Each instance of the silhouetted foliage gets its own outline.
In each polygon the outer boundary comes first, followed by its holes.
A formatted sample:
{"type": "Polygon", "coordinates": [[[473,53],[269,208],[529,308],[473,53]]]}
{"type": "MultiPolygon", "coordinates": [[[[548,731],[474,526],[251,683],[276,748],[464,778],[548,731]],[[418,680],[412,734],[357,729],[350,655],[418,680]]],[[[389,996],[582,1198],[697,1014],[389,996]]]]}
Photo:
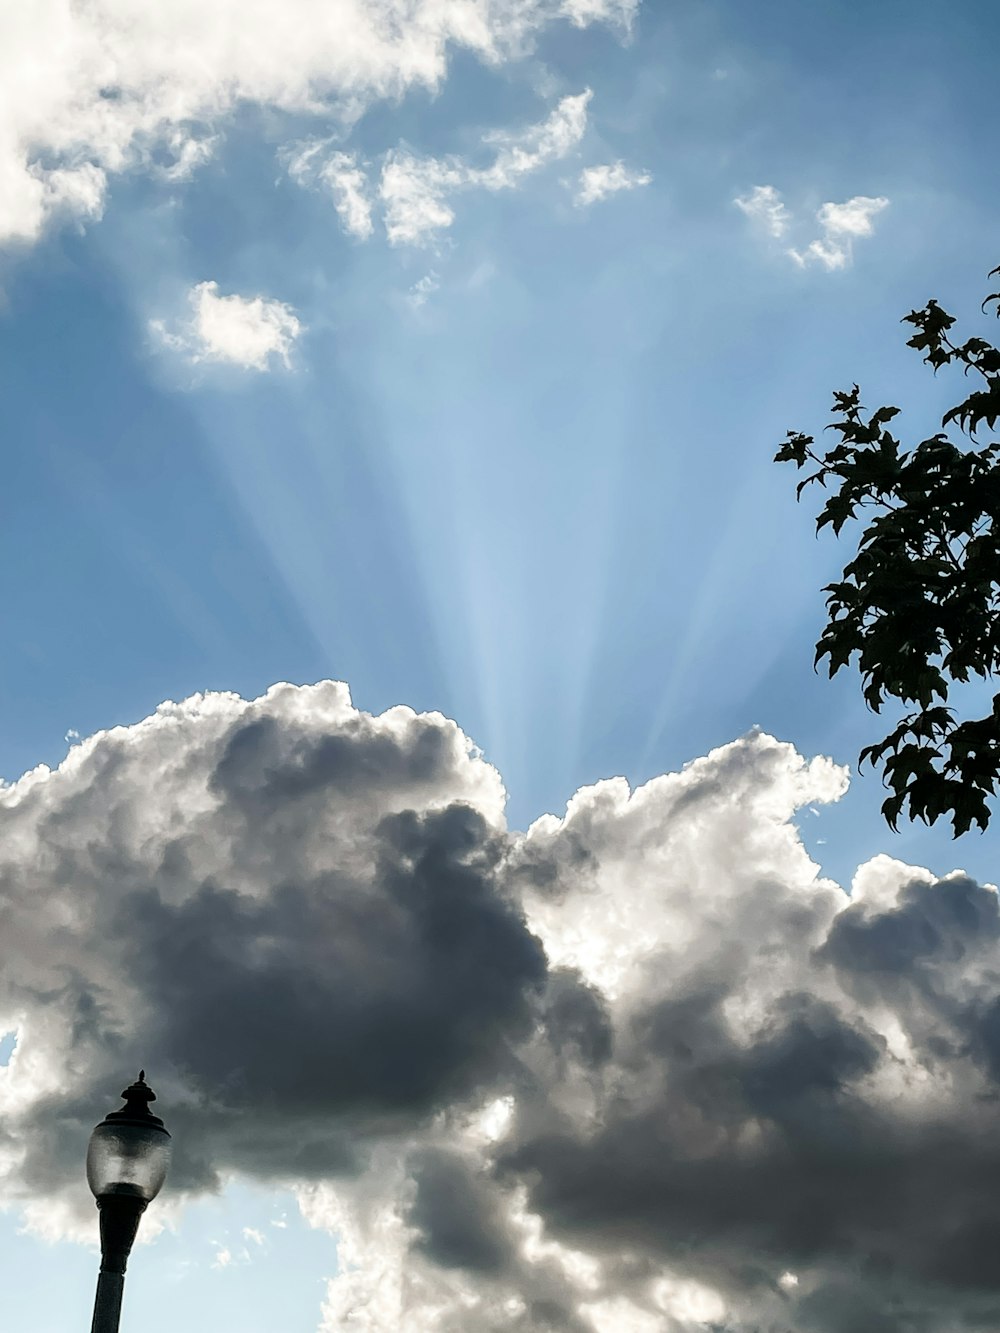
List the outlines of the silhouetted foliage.
{"type": "MultiPolygon", "coordinates": [[[[889,794],[881,810],[894,830],[902,813],[932,825],[941,815],[950,815],[955,837],[977,824],[985,830],[1000,777],[1000,692],[993,696],[992,711],[983,717],[960,719],[947,700],[955,682],[997,679],[1000,658],[1000,442],[979,445],[975,433],[984,424],[992,431],[1000,414],[1000,350],[978,336],[957,345],[948,335],[956,321],[933,300],[903,320],[917,330],[909,342],[935,370],[957,362],[981,380],[975,391],[944,415],[941,431],[907,451],[886,427],[900,409],[888,405],[870,413],[861,405],[858,386],[834,395],[836,444],[821,456],[811,436],[791,431],[774,459],[817,468],[798,484],[797,496],[813,481],[832,491],[817,519],[817,531],[829,525],[837,535],[850,519],[865,523],[855,558],[845,566],[841,580],[826,586],[829,619],[816,646],[816,665],[827,658],[831,677],[856,657],[866,703],[878,714],[887,700],[915,706],[884,739],[863,749],[858,760],[881,768],[889,794]],[[959,447],[943,431],[954,422],[969,439],[959,447]]],[[[1000,291],[985,299],[982,309],[995,302],[1000,316],[1000,291]]]]}

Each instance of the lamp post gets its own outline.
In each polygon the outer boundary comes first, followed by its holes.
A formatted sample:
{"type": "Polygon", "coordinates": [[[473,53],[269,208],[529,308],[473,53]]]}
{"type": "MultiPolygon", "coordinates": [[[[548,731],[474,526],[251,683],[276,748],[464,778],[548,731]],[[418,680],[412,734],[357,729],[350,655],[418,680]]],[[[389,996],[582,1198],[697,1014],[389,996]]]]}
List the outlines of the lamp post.
{"type": "Polygon", "coordinates": [[[148,1106],[156,1097],[145,1081],[143,1070],[138,1079],[121,1094],[126,1104],[120,1110],[109,1113],[91,1134],[87,1156],[87,1178],[100,1212],[101,1260],[91,1333],[118,1333],[126,1264],[144,1209],[162,1188],[170,1158],[171,1138],[160,1118],[152,1114],[148,1106]]]}

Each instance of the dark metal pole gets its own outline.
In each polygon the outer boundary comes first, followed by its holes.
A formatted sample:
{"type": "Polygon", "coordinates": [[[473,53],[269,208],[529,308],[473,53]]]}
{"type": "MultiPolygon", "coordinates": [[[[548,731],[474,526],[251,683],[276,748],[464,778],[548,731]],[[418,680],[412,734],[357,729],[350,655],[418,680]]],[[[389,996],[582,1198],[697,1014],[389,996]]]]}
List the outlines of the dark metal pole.
{"type": "Polygon", "coordinates": [[[129,1195],[116,1194],[101,1197],[96,1201],[100,1212],[100,1223],[102,1255],[96,1295],[91,1333],[119,1333],[119,1323],[127,1261],[146,1202],[140,1198],[129,1195]]]}
{"type": "Polygon", "coordinates": [[[102,1270],[99,1274],[93,1316],[91,1333],[119,1333],[119,1324],[124,1284],[124,1275],[106,1272],[102,1270]]]}

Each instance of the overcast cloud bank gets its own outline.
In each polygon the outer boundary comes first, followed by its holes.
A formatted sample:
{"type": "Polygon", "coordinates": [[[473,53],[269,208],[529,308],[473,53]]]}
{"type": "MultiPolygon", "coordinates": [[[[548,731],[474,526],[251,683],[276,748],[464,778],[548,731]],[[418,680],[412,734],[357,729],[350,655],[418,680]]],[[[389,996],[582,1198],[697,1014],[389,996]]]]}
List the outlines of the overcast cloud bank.
{"type": "Polygon", "coordinates": [[[708,1329],[845,1333],[990,1327],[1000,1310],[994,1253],[999,1217],[997,893],[957,873],[942,880],[882,856],[860,868],[851,895],[818,875],[792,822],[796,809],[842,795],[845,771],[756,732],[632,793],[621,778],[578,791],[563,817],[543,816],[525,835],[506,831],[502,780],[452,721],[399,707],[374,718],[353,708],[345,685],[278,686],[251,703],[232,695],[201,695],[75,745],[58,770],[37,769],[0,793],[0,1030],[17,1029],[17,1050],[0,1077],[1,1196],[49,1235],[91,1228],[93,1206],[78,1178],[84,1140],[116,1088],[142,1064],[149,1070],[177,1144],[166,1208],[237,1175],[295,1186],[307,1217],[338,1237],[340,1271],[328,1286],[324,1326],[410,1333],[522,1329],[608,1333],[708,1329]]]}

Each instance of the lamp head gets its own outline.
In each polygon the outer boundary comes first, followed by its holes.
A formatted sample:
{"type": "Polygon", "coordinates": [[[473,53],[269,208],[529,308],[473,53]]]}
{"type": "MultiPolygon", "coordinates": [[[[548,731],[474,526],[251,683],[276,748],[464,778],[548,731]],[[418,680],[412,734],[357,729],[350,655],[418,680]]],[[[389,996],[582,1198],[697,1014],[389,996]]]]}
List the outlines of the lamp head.
{"type": "Polygon", "coordinates": [[[123,1091],[124,1107],[108,1114],[92,1133],[87,1153],[87,1175],[90,1188],[98,1200],[114,1195],[127,1196],[140,1200],[143,1206],[156,1196],[163,1184],[170,1158],[171,1141],[162,1119],[152,1114],[148,1106],[156,1097],[145,1081],[144,1071],[140,1071],[138,1080],[123,1091]]]}

